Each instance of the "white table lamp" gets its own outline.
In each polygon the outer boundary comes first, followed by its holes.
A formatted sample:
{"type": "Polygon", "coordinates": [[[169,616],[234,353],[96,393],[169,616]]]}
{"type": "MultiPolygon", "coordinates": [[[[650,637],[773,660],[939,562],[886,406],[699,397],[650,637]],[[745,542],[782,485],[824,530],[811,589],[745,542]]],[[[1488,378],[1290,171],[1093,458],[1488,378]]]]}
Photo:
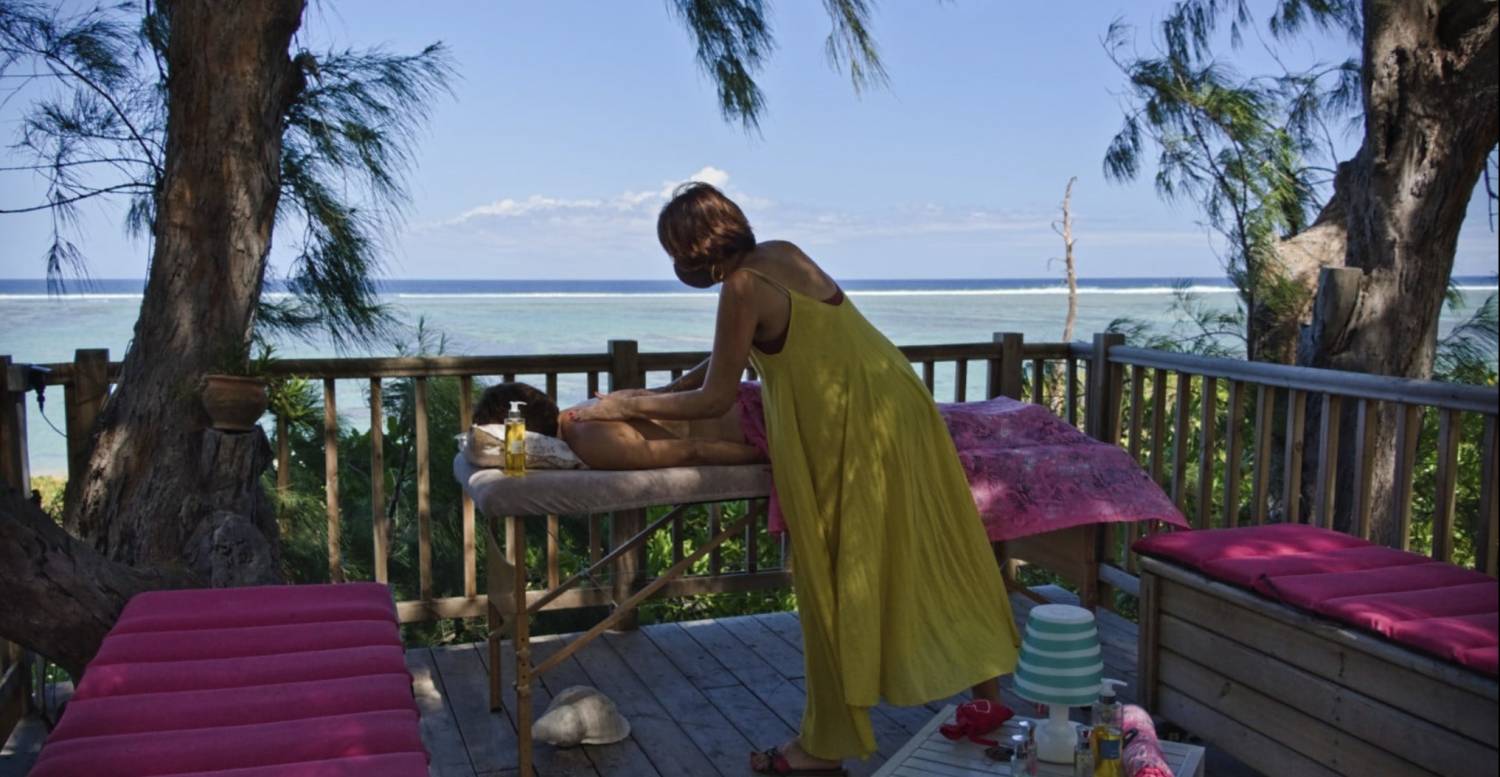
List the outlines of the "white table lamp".
{"type": "Polygon", "coordinates": [[[1083,608],[1069,605],[1050,604],[1033,607],[1026,626],[1017,670],[1014,677],[1016,691],[1022,698],[1049,706],[1049,717],[1037,727],[1036,738],[1039,760],[1054,763],[1071,763],[1077,740],[1076,732],[1068,717],[1069,707],[1091,705],[1098,697],[1103,666],[1099,637],[1093,613],[1083,608]]]}

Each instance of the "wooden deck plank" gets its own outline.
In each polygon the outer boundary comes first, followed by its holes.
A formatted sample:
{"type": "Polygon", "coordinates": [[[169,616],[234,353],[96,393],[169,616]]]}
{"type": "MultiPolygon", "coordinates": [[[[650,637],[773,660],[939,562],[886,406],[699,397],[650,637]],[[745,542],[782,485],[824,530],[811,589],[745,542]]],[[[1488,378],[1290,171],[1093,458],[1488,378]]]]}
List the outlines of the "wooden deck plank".
{"type": "Polygon", "coordinates": [[[688,677],[696,687],[703,689],[736,685],[738,681],[718,659],[704,651],[682,628],[678,622],[646,626],[641,629],[660,650],[670,658],[680,671],[688,677]]]}
{"type": "MultiPolygon", "coordinates": [[[[597,777],[598,773],[586,754],[580,748],[558,749],[544,742],[536,741],[534,748],[534,758],[537,771],[545,777],[597,777]]],[[[501,660],[510,681],[502,683],[502,700],[506,712],[491,714],[504,718],[513,732],[515,728],[516,693],[513,680],[515,661],[514,649],[511,641],[504,641],[501,648],[501,660]]],[[[532,698],[535,717],[539,717],[551,700],[551,696],[544,683],[538,683],[534,685],[532,698]]],[[[476,643],[475,648],[481,662],[488,668],[488,651],[485,643],[476,643]]],[[[541,637],[543,641],[555,639],[551,637],[541,637]]]]}
{"type": "MultiPolygon", "coordinates": [[[[571,764],[581,754],[587,757],[600,777],[648,777],[659,774],[633,736],[615,744],[598,746],[586,745],[579,748],[557,749],[537,741],[538,772],[549,777],[552,773],[542,766],[542,749],[547,748],[560,762],[564,759],[571,764]]],[[[536,704],[536,718],[540,718],[551,698],[569,687],[593,684],[578,662],[574,655],[540,677],[541,683],[546,689],[548,696],[544,699],[538,696],[536,704]]],[[[570,637],[554,636],[538,637],[532,644],[533,660],[540,664],[567,643],[570,637]]]]}
{"type": "Polygon", "coordinates": [[[722,775],[737,775],[743,772],[747,753],[756,748],[754,743],[747,739],[704,692],[696,687],[648,637],[638,631],[607,633],[604,639],[676,722],[722,775]]]}
{"type": "Polygon", "coordinates": [[[491,714],[487,694],[488,682],[485,668],[473,643],[433,648],[431,654],[447,701],[456,722],[474,772],[497,771],[516,767],[518,755],[518,742],[512,722],[504,714],[491,714]]]}
{"type": "Polygon", "coordinates": [[[431,777],[473,777],[476,773],[449,701],[450,696],[443,686],[430,649],[418,646],[406,652],[406,665],[412,676],[413,694],[420,713],[421,737],[431,755],[430,768],[431,777]]]}
{"type": "Polygon", "coordinates": [[[660,774],[667,775],[711,775],[718,770],[700,750],[695,743],[663,707],[654,694],[604,640],[595,640],[577,652],[575,657],[596,688],[614,700],[620,712],[630,721],[632,736],[660,774]]]}
{"type": "Polygon", "coordinates": [[[717,622],[773,667],[786,679],[791,680],[803,677],[805,673],[803,653],[800,649],[794,648],[755,618],[738,617],[721,619],[717,622]]]}

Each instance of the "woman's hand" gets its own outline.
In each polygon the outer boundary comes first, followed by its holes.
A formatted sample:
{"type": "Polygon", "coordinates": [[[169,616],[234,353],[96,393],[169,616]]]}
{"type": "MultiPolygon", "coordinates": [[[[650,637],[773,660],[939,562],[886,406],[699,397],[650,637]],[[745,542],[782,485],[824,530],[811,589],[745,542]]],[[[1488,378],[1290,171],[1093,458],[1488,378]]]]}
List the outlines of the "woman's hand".
{"type": "Polygon", "coordinates": [[[627,421],[641,416],[632,406],[633,404],[628,397],[622,397],[619,391],[611,394],[600,394],[594,403],[573,408],[564,413],[567,422],[608,421],[627,421]]]}

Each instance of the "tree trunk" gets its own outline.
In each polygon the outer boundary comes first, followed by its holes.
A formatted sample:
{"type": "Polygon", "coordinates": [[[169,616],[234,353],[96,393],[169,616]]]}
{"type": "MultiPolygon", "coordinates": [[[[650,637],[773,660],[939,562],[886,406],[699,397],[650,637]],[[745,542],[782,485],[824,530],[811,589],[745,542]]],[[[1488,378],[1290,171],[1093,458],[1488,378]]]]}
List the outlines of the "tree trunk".
{"type": "MultiPolygon", "coordinates": [[[[1365,133],[1359,153],[1338,170],[1335,194],[1346,202],[1347,240],[1345,266],[1362,270],[1357,297],[1349,305],[1320,299],[1299,364],[1411,378],[1430,378],[1435,353],[1438,319],[1445,298],[1460,229],[1470,196],[1500,133],[1497,87],[1500,77],[1496,3],[1479,0],[1385,2],[1365,0],[1363,94],[1365,133]]],[[[1392,543],[1400,541],[1388,517],[1393,473],[1394,407],[1384,407],[1380,413],[1372,478],[1376,539],[1392,543]]],[[[1349,493],[1346,474],[1353,468],[1340,463],[1341,498],[1349,493]]],[[[1319,291],[1320,297],[1335,293],[1333,288],[1319,291]]]]}
{"type": "Polygon", "coordinates": [[[28,649],[49,657],[76,678],[96,650],[130,596],[141,591],[168,586],[176,581],[109,560],[89,546],[73,538],[15,490],[0,486],[0,590],[5,590],[5,606],[0,608],[0,632],[28,649]]]}
{"type": "MultiPolygon", "coordinates": [[[[68,512],[67,526],[108,558],[136,566],[175,569],[185,567],[185,549],[202,524],[217,512],[211,494],[218,479],[259,477],[247,467],[204,471],[206,417],[198,402],[203,374],[244,366],[279,194],[279,171],[284,112],[302,83],[287,51],[304,9],[302,0],[277,0],[228,4],[196,0],[177,0],[166,5],[170,18],[168,102],[164,178],[158,201],[154,253],[140,313],[118,384],[98,420],[87,471],[68,512]]],[[[252,495],[245,500],[253,510],[260,485],[251,479],[232,484],[252,495]]],[[[275,547],[279,541],[273,529],[264,538],[275,547]]]]}
{"type": "Polygon", "coordinates": [[[1279,242],[1276,247],[1276,266],[1274,270],[1286,288],[1273,303],[1258,296],[1250,300],[1247,312],[1247,356],[1250,360],[1286,364],[1296,363],[1301,332],[1311,322],[1313,301],[1322,268],[1343,266],[1346,252],[1346,232],[1344,199],[1336,189],[1312,224],[1306,229],[1279,242]]]}

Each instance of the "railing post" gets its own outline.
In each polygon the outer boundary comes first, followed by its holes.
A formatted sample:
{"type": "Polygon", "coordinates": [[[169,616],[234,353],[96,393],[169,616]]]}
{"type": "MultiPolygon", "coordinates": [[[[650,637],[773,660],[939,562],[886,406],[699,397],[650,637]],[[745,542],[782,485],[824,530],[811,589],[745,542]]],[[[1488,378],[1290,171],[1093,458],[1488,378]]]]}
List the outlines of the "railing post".
{"type": "MultiPolygon", "coordinates": [[[[644,387],[644,380],[640,370],[638,344],[633,340],[612,340],[607,343],[611,363],[608,386],[610,391],[644,387]]],[[[635,550],[622,554],[613,562],[613,596],[616,604],[629,598],[638,588],[646,570],[646,551],[644,543],[635,550]]],[[[646,511],[637,509],[614,511],[611,520],[611,549],[621,546],[644,528],[646,520],[646,511]]],[[[635,630],[638,626],[638,615],[634,611],[617,622],[618,630],[635,630]]]]}
{"type": "Polygon", "coordinates": [[[986,397],[991,398],[1003,396],[1018,400],[1022,398],[1023,352],[1024,341],[1022,333],[994,333],[993,339],[997,346],[998,354],[987,361],[986,397]]]}
{"type": "Polygon", "coordinates": [[[109,355],[108,349],[76,349],[72,380],[65,386],[65,425],[67,437],[68,475],[70,483],[81,483],[86,470],[91,449],[91,431],[109,393],[108,366],[109,355]]]}
{"type": "Polygon", "coordinates": [[[1090,364],[1086,402],[1085,430],[1091,437],[1112,444],[1117,444],[1123,385],[1120,370],[1109,362],[1108,353],[1112,347],[1125,344],[1124,335],[1117,333],[1096,333],[1093,338],[1093,351],[1090,364]]]}
{"type": "Polygon", "coordinates": [[[21,365],[13,365],[11,356],[0,356],[0,483],[14,488],[24,496],[30,496],[29,460],[27,450],[27,421],[25,399],[26,391],[25,368],[21,365]]]}

